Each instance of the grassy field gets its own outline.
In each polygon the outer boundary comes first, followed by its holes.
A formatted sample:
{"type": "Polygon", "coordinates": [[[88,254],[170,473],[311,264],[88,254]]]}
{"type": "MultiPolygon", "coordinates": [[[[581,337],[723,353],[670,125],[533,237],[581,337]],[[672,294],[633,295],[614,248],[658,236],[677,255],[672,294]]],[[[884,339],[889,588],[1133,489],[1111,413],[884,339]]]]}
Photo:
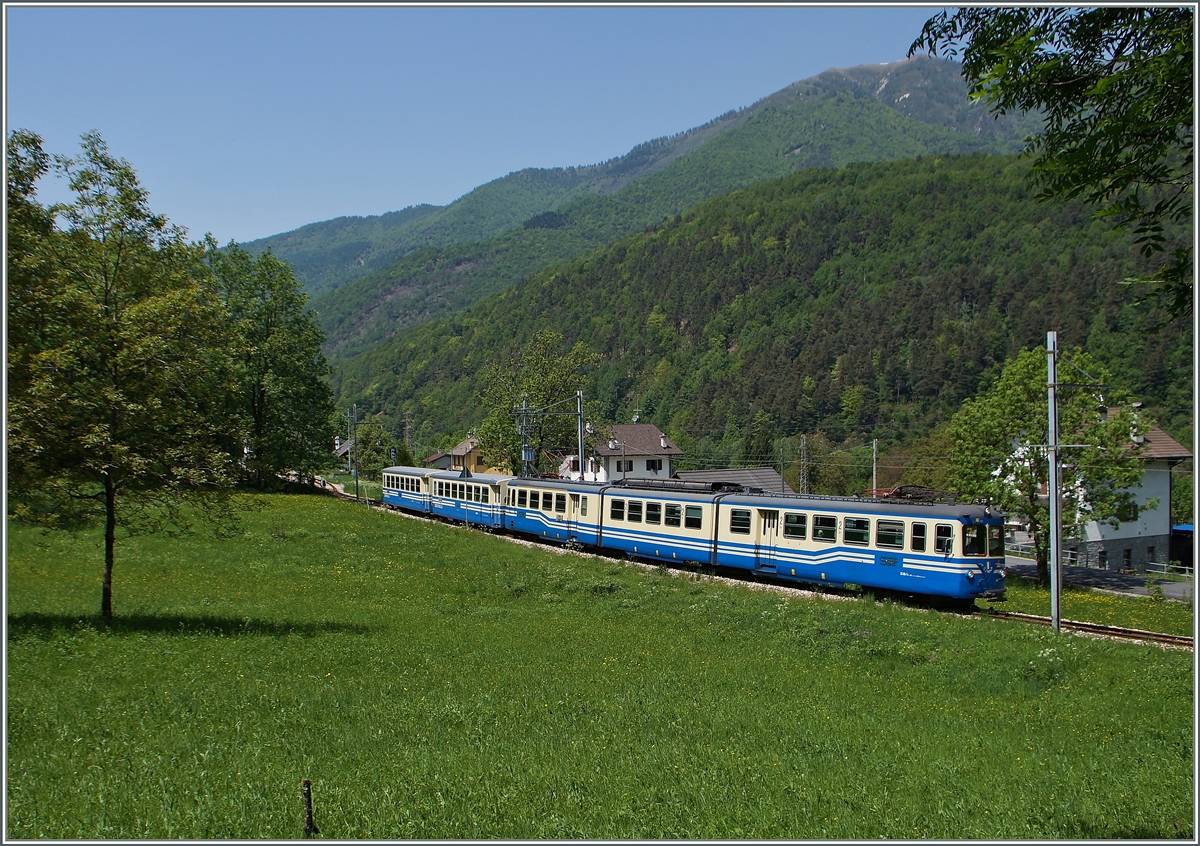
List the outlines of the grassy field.
{"type": "MultiPolygon", "coordinates": [[[[106,627],[97,618],[102,554],[98,535],[53,535],[9,524],[7,584],[7,838],[299,838],[302,822],[300,779],[312,778],[315,820],[324,838],[1193,838],[1193,654],[859,599],[804,598],[521,546],[469,530],[413,520],[320,496],[262,496],[232,537],[140,538],[120,541],[114,580],[116,622],[106,627]]],[[[1106,597],[1135,616],[1154,603],[1190,621],[1190,606],[1106,597]]],[[[1080,617],[1076,593],[1064,598],[1064,617],[1080,617]]]]}

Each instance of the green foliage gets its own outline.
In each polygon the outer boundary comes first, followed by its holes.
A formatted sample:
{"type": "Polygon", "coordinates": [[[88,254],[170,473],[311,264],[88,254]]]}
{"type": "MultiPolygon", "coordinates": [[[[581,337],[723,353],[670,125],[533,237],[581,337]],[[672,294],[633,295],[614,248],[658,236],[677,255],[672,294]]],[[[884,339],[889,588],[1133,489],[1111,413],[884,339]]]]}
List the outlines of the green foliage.
{"type": "Polygon", "coordinates": [[[485,416],[477,432],[480,451],[489,466],[507,468],[515,474],[523,470],[521,435],[517,431],[518,418],[514,417],[515,408],[525,406],[535,412],[553,412],[528,416],[526,436],[535,456],[533,470],[544,469],[557,470],[557,463],[552,467],[543,466],[553,451],[559,455],[578,452],[578,417],[562,415],[577,410],[573,402],[576,392],[587,388],[589,372],[598,364],[598,356],[581,342],[565,351],[563,335],[549,330],[541,330],[521,347],[486,367],[480,399],[485,416]]]}
{"type": "Polygon", "coordinates": [[[748,423],[760,409],[773,423],[775,437],[822,430],[836,443],[877,436],[884,446],[925,434],[996,376],[1006,360],[1058,330],[1065,343],[1084,345],[1113,375],[1113,384],[1136,395],[1164,425],[1187,422],[1192,400],[1191,330],[1178,320],[1156,335],[1145,331],[1163,316],[1148,306],[1129,303],[1117,282],[1146,267],[1129,236],[1090,218],[1081,203],[1037,203],[1026,188],[1027,167],[1011,158],[970,156],[848,166],[840,171],[811,170],[711,199],[672,221],[541,273],[448,319],[424,323],[341,362],[333,381],[339,394],[397,422],[409,408],[435,432],[460,432],[483,419],[476,398],[486,386],[482,373],[514,346],[549,328],[600,353],[593,391],[605,420],[627,419],[633,397],[654,411],[653,420],[690,454],[698,444],[723,456],[740,454],[748,423]]]}
{"type": "MultiPolygon", "coordinates": [[[[971,95],[1001,114],[1013,110],[1044,110],[1045,129],[1029,139],[1026,150],[1037,156],[1031,174],[1041,188],[1043,197],[1082,198],[1098,207],[1098,214],[1135,229],[1137,243],[1147,257],[1166,249],[1165,225],[1191,220],[1193,196],[1194,9],[1189,7],[1148,8],[965,8],[931,17],[909,52],[925,49],[954,57],[962,51],[964,75],[971,81],[971,95]]],[[[1192,302],[1192,247],[1175,247],[1168,262],[1140,281],[1157,284],[1155,292],[1173,316],[1190,313],[1192,302]]]]}
{"type": "MultiPolygon", "coordinates": [[[[1039,581],[1046,581],[1050,518],[1044,492],[1049,480],[1047,401],[1047,353],[1044,347],[1024,351],[1007,364],[997,381],[977,397],[966,401],[950,423],[954,443],[951,488],[967,496],[986,498],[1006,514],[1027,524],[1034,538],[1039,581]]],[[[1116,516],[1135,502],[1130,488],[1140,486],[1142,470],[1132,439],[1144,424],[1128,409],[1128,398],[1109,388],[1062,388],[1058,398],[1058,443],[1066,445],[1060,452],[1063,537],[1077,535],[1088,521],[1117,524],[1116,516]]],[[[1057,369],[1064,384],[1074,377],[1096,385],[1107,382],[1110,376],[1090,357],[1078,350],[1060,356],[1057,369]]]]}
{"type": "Polygon", "coordinates": [[[384,426],[379,420],[365,420],[359,422],[356,427],[358,468],[361,478],[373,481],[381,481],[383,467],[396,466],[412,466],[416,463],[402,441],[398,441],[384,426]],[[396,450],[396,460],[392,461],[391,451],[396,450]]]}
{"type": "Polygon", "coordinates": [[[65,223],[63,230],[41,228],[31,241],[27,219],[46,220],[29,206],[36,202],[26,176],[45,166],[36,136],[12,134],[7,144],[23,167],[8,187],[25,209],[14,221],[22,228],[16,243],[39,258],[17,260],[24,282],[21,305],[9,318],[22,324],[14,334],[21,346],[9,360],[30,368],[27,374],[14,381],[8,397],[8,447],[24,454],[8,478],[12,508],[24,518],[62,522],[99,518],[105,522],[106,556],[101,606],[104,617],[112,617],[111,579],[116,529],[151,531],[188,522],[184,502],[198,500],[224,514],[225,499],[213,495],[230,484],[234,470],[225,446],[230,433],[239,432],[239,421],[227,405],[233,382],[230,353],[234,340],[223,304],[203,263],[203,248],[185,242],[185,233],[148,209],[146,194],[128,163],[112,156],[97,134],[84,135],[79,158],[55,157],[55,166],[75,195],[74,202],[47,210],[65,223]]]}
{"type": "MultiPolygon", "coordinates": [[[[232,242],[221,251],[208,242],[208,261],[237,334],[238,414],[247,421],[245,472],[261,488],[288,470],[298,471],[302,479],[310,479],[331,462],[334,436],[332,394],[325,379],[329,371],[321,351],[323,336],[314,316],[305,310],[306,296],[301,290],[290,267],[267,250],[256,257],[232,242]]],[[[243,445],[234,443],[232,451],[243,445]]]]}
{"type": "MultiPolygon", "coordinates": [[[[985,119],[984,109],[970,105],[957,65],[921,57],[899,63],[829,72],[791,87],[691,132],[639,146],[626,157],[596,167],[612,177],[595,175],[552,203],[553,209],[479,242],[458,238],[417,249],[384,268],[346,274],[346,284],[315,302],[336,362],[408,326],[453,313],[534,273],[671,218],[707,198],[771,178],[814,167],[840,167],[855,161],[876,161],[940,153],[1011,151],[1026,126],[1018,121],[985,119]]],[[[287,242],[271,241],[282,251],[287,242]]]]}
{"type": "MultiPolygon", "coordinates": [[[[320,497],[263,495],[235,538],[138,538],[127,547],[128,612],[107,625],[91,611],[93,581],[77,563],[98,555],[98,538],[12,526],[7,536],[7,839],[280,840],[301,836],[300,778],[312,778],[315,822],[328,840],[734,839],[1145,840],[1194,838],[1193,658],[1190,652],[1066,635],[1018,623],[971,619],[893,604],[789,596],[595,558],[560,554],[320,497]]],[[[1144,628],[1172,615],[1186,632],[1185,605],[1066,591],[1063,615],[1088,620],[1080,608],[1109,608],[1105,621],[1144,628]]]]}

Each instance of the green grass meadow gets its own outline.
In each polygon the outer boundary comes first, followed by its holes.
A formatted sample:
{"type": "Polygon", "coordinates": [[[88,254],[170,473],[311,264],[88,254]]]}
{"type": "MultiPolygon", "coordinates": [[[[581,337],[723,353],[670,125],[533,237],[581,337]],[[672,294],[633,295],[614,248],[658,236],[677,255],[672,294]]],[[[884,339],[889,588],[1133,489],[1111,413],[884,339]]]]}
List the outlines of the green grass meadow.
{"type": "MultiPolygon", "coordinates": [[[[114,578],[115,623],[100,623],[101,534],[48,533],[8,523],[7,553],[7,838],[301,838],[301,779],[312,779],[314,818],[323,838],[792,838],[1059,838],[1194,838],[1193,653],[1111,641],[872,600],[807,598],[519,545],[472,530],[407,518],[320,496],[262,495],[228,539],[202,529],[189,536],[120,539],[114,578]]],[[[1114,617],[1135,616],[1150,605],[1191,631],[1191,606],[1111,597],[1114,617]]],[[[1064,597],[1064,617],[1082,618],[1073,592],[1064,597]]],[[[1026,608],[1040,602],[1033,588],[1022,588],[1026,608]]]]}

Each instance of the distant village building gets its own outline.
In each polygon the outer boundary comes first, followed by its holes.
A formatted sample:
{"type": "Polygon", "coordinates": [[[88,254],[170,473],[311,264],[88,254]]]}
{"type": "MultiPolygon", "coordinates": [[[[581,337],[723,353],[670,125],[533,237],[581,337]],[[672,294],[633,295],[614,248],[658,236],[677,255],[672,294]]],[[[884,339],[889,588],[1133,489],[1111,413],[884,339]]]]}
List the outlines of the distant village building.
{"type": "Polygon", "coordinates": [[[470,436],[448,452],[444,453],[438,452],[423,459],[423,463],[440,470],[460,470],[464,467],[473,473],[480,472],[487,472],[488,468],[479,450],[477,438],[470,436]]]}
{"type": "Polygon", "coordinates": [[[1146,563],[1164,563],[1169,560],[1171,537],[1171,467],[1192,457],[1192,453],[1155,425],[1147,431],[1141,443],[1140,457],[1144,464],[1141,487],[1132,489],[1137,504],[1131,512],[1121,516],[1121,523],[1116,527],[1091,521],[1084,526],[1082,539],[1064,541],[1066,562],[1101,568],[1145,571],[1146,563]]]}
{"type": "Polygon", "coordinates": [[[597,444],[595,459],[589,459],[581,474],[578,457],[574,455],[566,456],[559,469],[559,475],[574,480],[605,482],[623,479],[669,479],[675,471],[671,461],[684,452],[675,445],[653,423],[614,424],[608,441],[597,444]]]}

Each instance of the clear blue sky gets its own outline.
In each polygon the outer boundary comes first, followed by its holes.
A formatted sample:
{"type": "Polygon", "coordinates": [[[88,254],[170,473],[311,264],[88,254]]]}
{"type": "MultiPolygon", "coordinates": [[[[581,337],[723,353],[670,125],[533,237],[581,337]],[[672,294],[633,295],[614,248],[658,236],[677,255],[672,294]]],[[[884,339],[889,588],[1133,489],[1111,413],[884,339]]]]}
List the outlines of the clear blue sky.
{"type": "MultiPolygon", "coordinates": [[[[6,129],[25,128],[43,135],[47,151],[75,156],[82,133],[99,129],[113,153],[131,162],[150,195],[152,208],[199,237],[210,231],[221,241],[247,241],[337,216],[377,214],[424,202],[443,205],[485,182],[522,168],[587,165],[621,155],[642,141],[686,130],[829,68],[900,60],[936,6],[612,7],[37,7],[5,7],[6,129]]],[[[44,202],[64,198],[59,183],[42,188],[44,202]]]]}

